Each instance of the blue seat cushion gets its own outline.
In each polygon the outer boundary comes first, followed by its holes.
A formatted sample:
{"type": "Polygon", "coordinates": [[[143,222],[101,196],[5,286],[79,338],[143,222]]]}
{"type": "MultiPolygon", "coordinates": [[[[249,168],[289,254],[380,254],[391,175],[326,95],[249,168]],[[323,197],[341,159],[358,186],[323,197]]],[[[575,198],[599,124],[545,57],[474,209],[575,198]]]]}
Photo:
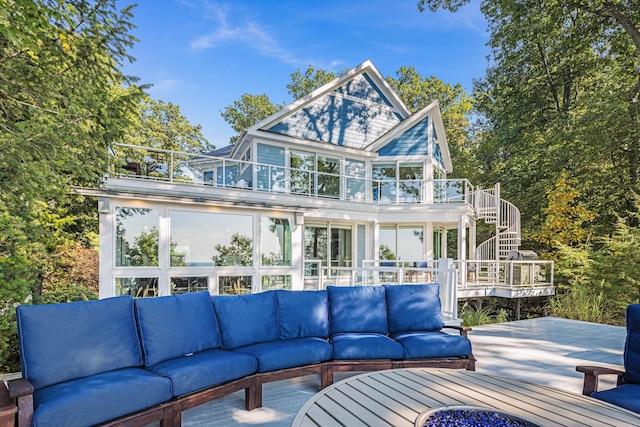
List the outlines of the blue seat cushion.
{"type": "Polygon", "coordinates": [[[16,308],[21,363],[23,377],[30,381],[36,390],[55,384],[104,372],[142,365],[142,353],[136,328],[133,299],[129,295],[101,300],[41,305],[21,305],[16,308]]]}
{"type": "Polygon", "coordinates": [[[595,398],[615,405],[640,414],[640,385],[636,384],[625,384],[611,389],[592,393],[591,396],[595,398]]]}
{"type": "Polygon", "coordinates": [[[137,320],[144,352],[145,366],[152,366],[166,360],[209,349],[222,347],[217,322],[209,293],[205,291],[196,293],[187,293],[178,295],[153,298],[140,298],[135,301],[137,320]]]}
{"type": "Polygon", "coordinates": [[[278,339],[278,325],[276,295],[274,291],[268,291],[263,293],[244,295],[220,296],[213,296],[213,302],[221,332],[223,348],[228,349],[233,349],[263,342],[274,341],[278,339]]]}
{"type": "Polygon", "coordinates": [[[76,427],[93,425],[131,413],[151,407],[171,399],[173,395],[170,380],[139,368],[126,368],[65,382],[47,387],[34,392],[34,404],[33,427],[76,427]]]}
{"type": "Polygon", "coordinates": [[[624,360],[625,372],[624,381],[627,383],[640,384],[640,304],[630,304],[626,310],[626,321],[627,333],[624,351],[624,360]]]}
{"type": "Polygon", "coordinates": [[[265,372],[323,362],[331,359],[333,354],[333,347],[326,339],[318,338],[298,338],[300,339],[284,340],[257,344],[249,346],[237,348],[234,351],[251,355],[258,360],[258,372],[265,372]]]}
{"type": "Polygon", "coordinates": [[[254,357],[244,354],[217,349],[213,349],[165,361],[147,368],[152,372],[170,378],[173,386],[174,396],[180,396],[188,393],[234,380],[255,373],[257,368],[257,362],[254,357]]]}
{"type": "Polygon", "coordinates": [[[436,358],[443,357],[460,357],[470,355],[472,351],[471,341],[462,336],[449,334],[441,332],[425,331],[414,331],[403,333],[392,334],[389,336],[403,346],[406,359],[436,358]]]}
{"type": "Polygon", "coordinates": [[[329,286],[327,289],[329,300],[330,331],[331,335],[342,333],[351,333],[360,332],[369,333],[388,334],[387,315],[385,296],[385,288],[380,286],[367,286],[341,287],[329,286]]]}
{"type": "Polygon", "coordinates": [[[331,339],[333,346],[333,359],[338,360],[380,359],[402,359],[404,356],[404,350],[402,345],[386,336],[381,334],[371,333],[343,333],[332,336],[331,339]]]}
{"type": "Polygon", "coordinates": [[[439,284],[423,284],[421,285],[385,285],[385,290],[388,320],[389,330],[390,333],[413,331],[439,331],[444,325],[441,309],[441,302],[439,296],[439,284]]]}
{"type": "Polygon", "coordinates": [[[328,338],[329,334],[329,326],[328,299],[326,291],[298,291],[276,290],[279,330],[279,338],[283,340],[310,337],[317,337],[328,338]]]}

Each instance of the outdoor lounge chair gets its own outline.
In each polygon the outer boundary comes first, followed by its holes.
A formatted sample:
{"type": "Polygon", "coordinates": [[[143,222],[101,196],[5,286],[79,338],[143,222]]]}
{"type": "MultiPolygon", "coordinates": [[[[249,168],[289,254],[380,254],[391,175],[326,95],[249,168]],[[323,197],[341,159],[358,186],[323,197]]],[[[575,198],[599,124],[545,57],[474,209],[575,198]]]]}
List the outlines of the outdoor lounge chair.
{"type": "Polygon", "coordinates": [[[590,366],[577,366],[576,370],[585,374],[584,381],[583,394],[624,408],[635,412],[640,413],[640,304],[631,304],[626,309],[626,317],[627,335],[624,350],[624,371],[602,367],[590,366]],[[617,375],[617,386],[611,389],[598,391],[598,376],[606,374],[617,375]]]}

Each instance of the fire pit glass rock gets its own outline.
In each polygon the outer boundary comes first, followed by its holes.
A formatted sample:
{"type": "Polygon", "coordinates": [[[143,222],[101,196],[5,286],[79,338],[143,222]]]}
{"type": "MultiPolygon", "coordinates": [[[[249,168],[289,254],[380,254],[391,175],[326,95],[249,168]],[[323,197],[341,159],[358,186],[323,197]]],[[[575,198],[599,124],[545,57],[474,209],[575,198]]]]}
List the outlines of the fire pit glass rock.
{"type": "Polygon", "coordinates": [[[415,427],[541,427],[543,426],[518,416],[504,412],[488,408],[468,406],[448,406],[439,408],[427,410],[420,414],[416,420],[415,427]]]}

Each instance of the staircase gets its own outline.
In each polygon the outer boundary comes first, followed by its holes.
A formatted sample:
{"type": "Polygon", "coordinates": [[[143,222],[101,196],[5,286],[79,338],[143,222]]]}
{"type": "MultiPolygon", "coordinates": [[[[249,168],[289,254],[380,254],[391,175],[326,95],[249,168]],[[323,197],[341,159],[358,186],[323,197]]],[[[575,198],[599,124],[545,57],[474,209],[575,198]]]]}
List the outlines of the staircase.
{"type": "MultiPolygon", "coordinates": [[[[483,220],[489,224],[495,224],[496,232],[492,238],[478,245],[476,250],[475,259],[479,261],[491,261],[490,265],[496,265],[492,262],[507,259],[510,252],[518,249],[520,245],[521,241],[520,214],[519,210],[515,205],[500,198],[500,187],[497,183],[493,189],[476,189],[475,206],[478,218],[483,220]]],[[[481,268],[478,272],[479,276],[483,274],[490,275],[496,273],[489,271],[485,271],[481,268]]]]}

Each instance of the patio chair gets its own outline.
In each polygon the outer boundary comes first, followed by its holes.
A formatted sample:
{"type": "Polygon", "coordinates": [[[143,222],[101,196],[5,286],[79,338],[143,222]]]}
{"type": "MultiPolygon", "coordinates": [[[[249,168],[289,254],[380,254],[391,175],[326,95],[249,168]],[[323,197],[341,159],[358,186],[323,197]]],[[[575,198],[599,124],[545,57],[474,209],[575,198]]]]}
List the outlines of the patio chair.
{"type": "Polygon", "coordinates": [[[626,307],[626,319],[627,335],[624,350],[624,371],[604,367],[590,366],[577,366],[576,370],[584,374],[583,394],[619,406],[640,414],[640,304],[633,304],[626,307]],[[617,375],[617,386],[611,389],[598,391],[598,376],[607,374],[617,375]]]}

